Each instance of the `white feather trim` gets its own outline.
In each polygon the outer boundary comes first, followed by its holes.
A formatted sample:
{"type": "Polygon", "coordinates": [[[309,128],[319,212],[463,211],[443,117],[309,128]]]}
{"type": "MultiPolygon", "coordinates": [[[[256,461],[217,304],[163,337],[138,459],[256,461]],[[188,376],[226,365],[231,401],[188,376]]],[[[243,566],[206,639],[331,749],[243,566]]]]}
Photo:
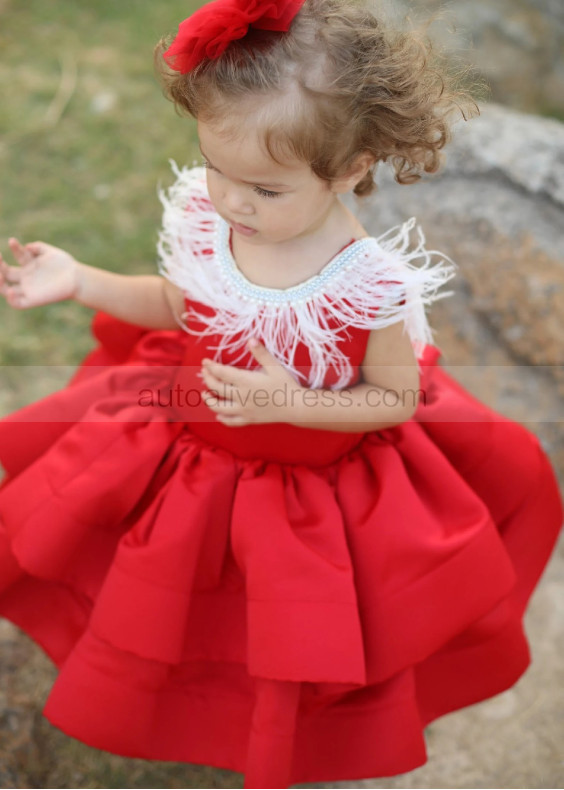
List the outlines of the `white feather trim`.
{"type": "Polygon", "coordinates": [[[353,372],[349,359],[339,348],[339,336],[327,320],[336,318],[346,331],[347,326],[369,330],[383,328],[402,321],[418,356],[433,337],[425,313],[426,306],[450,293],[437,291],[454,275],[454,265],[445,255],[425,249],[425,238],[414,218],[376,238],[370,237],[356,241],[332,259],[320,272],[299,285],[284,289],[268,288],[251,283],[238,268],[229,248],[230,227],[215,211],[208,194],[204,167],[179,168],[171,161],[177,180],[166,192],[158,190],[164,208],[163,225],[158,241],[159,271],[186,294],[187,298],[215,309],[213,316],[201,314],[193,304],[182,317],[184,330],[194,335],[220,335],[220,342],[211,348],[220,362],[224,351],[239,352],[235,363],[245,357],[247,340],[255,336],[301,382],[312,388],[322,387],[328,368],[334,368],[338,375],[334,389],[342,388],[350,382],[353,372]],[[294,368],[294,354],[299,343],[304,343],[309,349],[312,365],[308,380],[294,368]],[[418,244],[410,249],[411,233],[416,228],[418,244]],[[205,328],[194,330],[192,319],[202,322],[205,328]],[[441,258],[433,263],[434,255],[441,258]]]}

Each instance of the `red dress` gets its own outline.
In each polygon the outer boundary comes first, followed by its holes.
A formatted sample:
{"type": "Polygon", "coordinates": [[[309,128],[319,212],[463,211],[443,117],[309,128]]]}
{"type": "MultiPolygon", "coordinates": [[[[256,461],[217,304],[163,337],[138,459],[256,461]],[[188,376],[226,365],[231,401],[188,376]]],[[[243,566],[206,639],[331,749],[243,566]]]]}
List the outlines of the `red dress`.
{"type": "MultiPolygon", "coordinates": [[[[246,787],[282,787],[289,783],[365,778],[407,772],[425,762],[424,726],[436,717],[501,692],[516,682],[530,661],[521,621],[526,603],[548,559],[562,521],[561,501],[550,465],[534,435],[473,399],[436,364],[440,352],[428,343],[420,347],[423,395],[414,419],[390,429],[370,433],[325,431],[275,424],[231,428],[214,421],[197,395],[205,385],[196,375],[202,358],[214,354],[225,338],[213,333],[211,305],[187,298],[187,319],[193,331],[147,332],[99,314],[94,327],[100,343],[67,388],[0,421],[0,458],[8,474],[0,490],[0,612],[34,637],[61,670],[43,712],[56,727],[95,747],[131,757],[209,764],[247,773],[246,787]]],[[[349,383],[356,382],[370,330],[326,316],[350,367],[349,383]]],[[[315,337],[311,346],[301,341],[293,348],[293,371],[312,371],[315,337]]],[[[233,344],[220,350],[223,363],[252,366],[255,362],[233,344]]],[[[329,364],[322,380],[328,388],[339,379],[339,371],[329,364]]],[[[315,292],[339,275],[334,264],[328,279],[308,283],[315,292]]],[[[384,290],[402,280],[398,269],[397,280],[379,275],[384,290]]],[[[202,260],[213,258],[213,247],[201,246],[202,260]]],[[[405,284],[403,305],[416,298],[405,284]]],[[[374,320],[378,306],[362,320],[374,320]]]]}

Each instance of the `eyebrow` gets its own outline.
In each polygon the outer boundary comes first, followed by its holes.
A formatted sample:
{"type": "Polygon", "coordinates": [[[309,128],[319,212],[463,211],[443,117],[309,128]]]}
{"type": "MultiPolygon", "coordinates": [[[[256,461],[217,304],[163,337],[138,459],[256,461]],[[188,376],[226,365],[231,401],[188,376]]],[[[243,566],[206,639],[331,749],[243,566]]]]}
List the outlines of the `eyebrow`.
{"type": "MultiPolygon", "coordinates": [[[[287,184],[276,183],[254,182],[242,181],[241,183],[252,186],[258,186],[280,188],[289,188],[287,184]]],[[[214,169],[221,173],[213,164],[207,155],[203,151],[200,144],[199,148],[202,155],[214,169]]]]}

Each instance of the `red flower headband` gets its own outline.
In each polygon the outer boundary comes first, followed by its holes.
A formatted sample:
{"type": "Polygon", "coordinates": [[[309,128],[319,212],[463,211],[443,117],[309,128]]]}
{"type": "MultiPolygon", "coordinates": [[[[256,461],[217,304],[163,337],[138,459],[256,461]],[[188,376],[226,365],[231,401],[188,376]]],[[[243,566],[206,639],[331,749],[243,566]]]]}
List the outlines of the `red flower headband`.
{"type": "Polygon", "coordinates": [[[251,27],[264,30],[281,31],[287,32],[293,19],[306,0],[215,0],[205,5],[180,24],[178,33],[173,42],[163,56],[172,69],[184,74],[195,68],[204,58],[217,59],[225,50],[230,42],[243,38],[251,27]]]}

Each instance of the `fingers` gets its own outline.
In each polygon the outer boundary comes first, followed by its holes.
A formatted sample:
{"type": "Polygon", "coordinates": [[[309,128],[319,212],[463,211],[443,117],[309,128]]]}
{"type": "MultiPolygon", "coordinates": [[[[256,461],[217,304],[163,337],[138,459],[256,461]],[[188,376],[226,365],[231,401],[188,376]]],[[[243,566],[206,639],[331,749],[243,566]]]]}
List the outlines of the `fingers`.
{"type": "Polygon", "coordinates": [[[39,243],[35,242],[24,246],[20,243],[18,239],[11,237],[8,242],[12,253],[17,262],[21,265],[25,265],[33,260],[39,252],[35,251],[39,243]]]}
{"type": "Polygon", "coordinates": [[[25,245],[25,249],[29,251],[34,258],[46,252],[51,246],[39,241],[31,242],[25,245]]]}
{"type": "Polygon", "coordinates": [[[238,427],[245,426],[251,424],[249,421],[242,416],[234,416],[216,415],[216,420],[228,426],[233,427],[238,427]]]}
{"type": "Polygon", "coordinates": [[[11,286],[4,284],[0,284],[0,292],[4,297],[9,305],[14,308],[23,309],[29,306],[29,303],[20,286],[11,286]]]}
{"type": "Polygon", "coordinates": [[[24,271],[21,267],[29,263],[34,259],[35,255],[28,247],[30,245],[23,246],[17,238],[11,237],[8,242],[11,251],[20,266],[9,266],[0,253],[0,292],[10,306],[15,308],[22,309],[29,306],[29,301],[25,295],[22,285],[22,276],[24,271]]]}
{"type": "Polygon", "coordinates": [[[0,253],[0,283],[3,287],[4,284],[9,285],[19,283],[21,278],[21,268],[10,266],[4,261],[0,253]]]}
{"type": "Polygon", "coordinates": [[[237,388],[215,377],[208,371],[204,367],[204,371],[202,377],[208,389],[201,392],[204,402],[215,414],[217,419],[232,425],[240,425],[247,424],[247,420],[239,412],[249,396],[243,397],[237,388]]]}
{"type": "Polygon", "coordinates": [[[0,253],[0,293],[11,307],[21,309],[27,306],[27,300],[24,294],[21,284],[22,269],[19,267],[9,266],[0,253]]]}
{"type": "Polygon", "coordinates": [[[216,399],[227,400],[234,400],[236,389],[233,385],[219,379],[214,376],[208,371],[205,370],[202,377],[208,389],[207,394],[216,399]]]}
{"type": "Polygon", "coordinates": [[[221,364],[208,359],[202,359],[202,370],[223,385],[232,385],[236,387],[244,387],[249,385],[249,375],[257,372],[251,371],[238,368],[234,366],[221,364]]]}

